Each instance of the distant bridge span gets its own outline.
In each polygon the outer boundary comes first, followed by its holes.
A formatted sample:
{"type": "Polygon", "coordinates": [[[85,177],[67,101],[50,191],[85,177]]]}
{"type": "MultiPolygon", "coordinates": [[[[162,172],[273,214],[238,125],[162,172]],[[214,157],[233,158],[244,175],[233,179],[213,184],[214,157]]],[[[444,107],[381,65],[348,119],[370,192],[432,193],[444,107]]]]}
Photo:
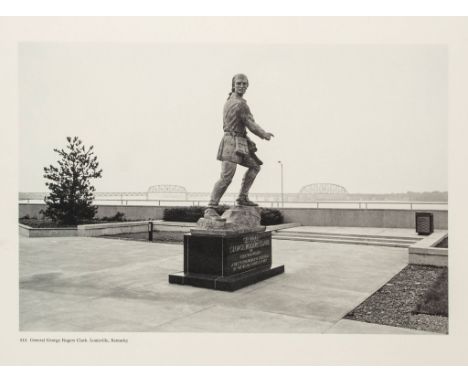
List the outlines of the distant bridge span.
{"type": "Polygon", "coordinates": [[[300,189],[299,194],[347,194],[348,192],[345,187],[336,184],[330,183],[315,183],[304,186],[300,189]]]}
{"type": "MultiPolygon", "coordinates": [[[[176,199],[181,200],[209,200],[210,192],[188,192],[185,186],[162,184],[150,186],[146,192],[94,192],[96,202],[107,199],[124,201],[125,200],[172,200],[176,199]]],[[[283,196],[285,202],[294,202],[315,200],[317,198],[335,199],[340,198],[345,198],[349,195],[346,189],[340,185],[328,183],[314,183],[302,187],[299,193],[285,193],[283,196]]],[[[250,195],[251,199],[260,202],[275,202],[281,200],[281,194],[277,192],[268,192],[258,193],[252,192],[250,195]]],[[[27,193],[19,192],[19,200],[44,200],[48,193],[43,193],[35,192],[27,193]]],[[[224,195],[223,201],[235,200],[237,193],[229,192],[224,195]]]]}
{"type": "Polygon", "coordinates": [[[186,188],[182,186],[178,185],[158,184],[160,185],[154,185],[149,187],[147,191],[147,193],[182,193],[186,194],[187,192],[186,188]]]}

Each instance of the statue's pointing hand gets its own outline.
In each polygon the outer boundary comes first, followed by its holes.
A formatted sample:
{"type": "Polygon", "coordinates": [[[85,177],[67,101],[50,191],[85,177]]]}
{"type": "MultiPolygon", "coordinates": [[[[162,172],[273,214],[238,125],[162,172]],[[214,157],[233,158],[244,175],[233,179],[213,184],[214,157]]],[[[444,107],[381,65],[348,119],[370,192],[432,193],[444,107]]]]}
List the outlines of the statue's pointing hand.
{"type": "Polygon", "coordinates": [[[268,133],[268,132],[264,135],[264,139],[268,140],[268,141],[273,137],[275,136],[271,133],[268,133]]]}

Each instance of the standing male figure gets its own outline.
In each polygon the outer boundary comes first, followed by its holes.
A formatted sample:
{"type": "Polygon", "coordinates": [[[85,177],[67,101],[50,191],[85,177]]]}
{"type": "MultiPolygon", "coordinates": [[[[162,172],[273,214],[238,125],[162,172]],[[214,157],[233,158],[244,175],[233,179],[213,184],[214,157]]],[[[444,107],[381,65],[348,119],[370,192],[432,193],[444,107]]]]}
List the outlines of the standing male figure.
{"type": "Polygon", "coordinates": [[[217,159],[222,162],[221,169],[221,176],[214,186],[208,208],[205,212],[205,216],[217,216],[214,208],[218,206],[220,200],[232,181],[236,170],[237,164],[248,168],[242,180],[242,184],[237,200],[237,204],[243,206],[258,206],[248,199],[248,193],[263,163],[255,154],[257,150],[254,142],[250,140],[247,134],[247,129],[262,139],[270,140],[274,135],[264,130],[256,123],[244,98],[243,97],[249,85],[247,76],[243,74],[236,74],[232,80],[232,88],[223,110],[223,125],[224,135],[221,141],[218,152],[217,159]]]}

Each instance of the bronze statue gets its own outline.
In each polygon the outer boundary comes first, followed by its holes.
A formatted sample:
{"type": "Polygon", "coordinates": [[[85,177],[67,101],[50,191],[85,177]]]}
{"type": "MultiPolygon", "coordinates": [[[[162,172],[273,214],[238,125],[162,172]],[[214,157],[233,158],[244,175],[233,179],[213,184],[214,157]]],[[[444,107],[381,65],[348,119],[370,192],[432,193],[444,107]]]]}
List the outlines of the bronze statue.
{"type": "Polygon", "coordinates": [[[262,139],[270,140],[274,135],[264,130],[256,123],[244,98],[243,97],[249,85],[247,76],[243,74],[236,74],[232,79],[232,89],[224,106],[223,113],[223,125],[224,135],[221,141],[218,152],[217,159],[222,162],[221,169],[221,176],[214,186],[205,216],[217,216],[214,208],[218,206],[220,200],[232,181],[236,170],[237,164],[248,168],[243,178],[239,195],[236,201],[239,206],[257,206],[257,204],[249,200],[248,193],[255,179],[261,168],[262,162],[255,153],[257,150],[255,143],[248,138],[246,128],[262,139]]]}

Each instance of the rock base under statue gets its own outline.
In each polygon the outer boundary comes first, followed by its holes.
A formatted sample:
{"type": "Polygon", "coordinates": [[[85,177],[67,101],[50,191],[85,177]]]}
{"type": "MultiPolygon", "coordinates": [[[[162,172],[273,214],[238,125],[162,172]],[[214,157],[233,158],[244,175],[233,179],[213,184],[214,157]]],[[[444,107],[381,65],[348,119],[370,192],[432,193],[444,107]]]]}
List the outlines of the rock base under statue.
{"type": "Polygon", "coordinates": [[[271,232],[255,232],[212,234],[206,235],[193,233],[184,235],[184,271],[179,273],[169,275],[169,283],[188,285],[225,291],[233,291],[277,275],[284,272],[284,265],[272,266],[271,232]]]}
{"type": "Polygon", "coordinates": [[[197,225],[197,230],[214,231],[234,231],[239,232],[241,231],[246,232],[250,230],[258,230],[261,226],[261,219],[260,208],[247,206],[234,206],[225,211],[222,216],[219,216],[214,209],[208,207],[204,217],[198,220],[197,225]]]}

